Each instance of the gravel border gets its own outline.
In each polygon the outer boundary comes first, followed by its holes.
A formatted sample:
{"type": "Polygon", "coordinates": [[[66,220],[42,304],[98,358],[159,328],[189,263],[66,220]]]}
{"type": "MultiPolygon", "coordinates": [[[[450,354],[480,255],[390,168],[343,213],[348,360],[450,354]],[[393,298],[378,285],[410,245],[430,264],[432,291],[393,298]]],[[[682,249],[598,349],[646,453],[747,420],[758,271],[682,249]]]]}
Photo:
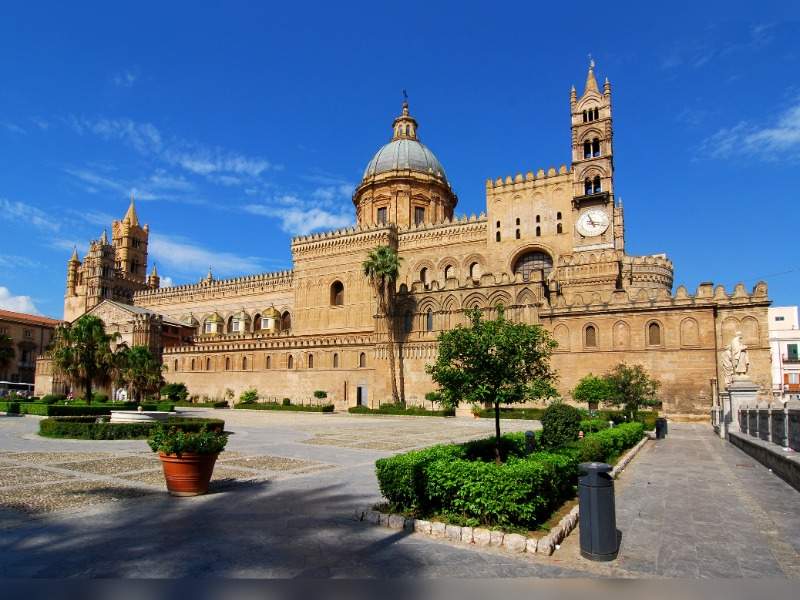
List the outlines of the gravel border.
{"type": "MultiPolygon", "coordinates": [[[[577,504],[544,536],[537,538],[515,533],[507,533],[501,530],[478,527],[460,526],[422,519],[408,518],[398,514],[389,514],[375,510],[370,506],[355,509],[351,518],[357,521],[361,521],[395,530],[404,530],[429,536],[433,538],[483,547],[489,546],[498,547],[512,553],[523,553],[550,556],[559,549],[562,542],[578,525],[580,508],[577,504]]],[[[611,471],[611,475],[615,480],[650,439],[646,436],[624,454],[611,471]]]]}

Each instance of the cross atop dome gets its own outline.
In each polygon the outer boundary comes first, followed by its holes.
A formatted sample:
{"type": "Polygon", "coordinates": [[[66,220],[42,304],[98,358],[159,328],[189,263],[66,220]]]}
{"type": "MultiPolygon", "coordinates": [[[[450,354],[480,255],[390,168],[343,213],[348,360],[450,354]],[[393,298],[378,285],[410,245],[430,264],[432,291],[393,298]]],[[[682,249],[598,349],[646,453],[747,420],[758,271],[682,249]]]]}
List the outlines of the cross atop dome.
{"type": "Polygon", "coordinates": [[[417,121],[410,115],[409,110],[408,97],[405,89],[403,92],[404,99],[402,105],[401,115],[396,118],[393,123],[393,135],[392,140],[406,139],[417,140],[416,131],[418,126],[417,121]]]}

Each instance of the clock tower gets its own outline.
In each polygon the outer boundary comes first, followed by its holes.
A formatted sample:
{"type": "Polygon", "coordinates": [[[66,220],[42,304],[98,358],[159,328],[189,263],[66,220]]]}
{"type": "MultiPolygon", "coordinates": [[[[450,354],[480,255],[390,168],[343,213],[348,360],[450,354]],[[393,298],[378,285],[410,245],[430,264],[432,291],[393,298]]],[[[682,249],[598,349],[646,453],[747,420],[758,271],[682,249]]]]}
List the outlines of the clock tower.
{"type": "Polygon", "coordinates": [[[571,114],[573,196],[572,207],[575,226],[573,232],[573,251],[610,249],[624,249],[624,240],[621,205],[617,206],[614,197],[614,179],[611,83],[606,79],[601,93],[594,72],[595,63],[591,60],[582,97],[578,98],[575,87],[572,87],[570,98],[571,114]]]}

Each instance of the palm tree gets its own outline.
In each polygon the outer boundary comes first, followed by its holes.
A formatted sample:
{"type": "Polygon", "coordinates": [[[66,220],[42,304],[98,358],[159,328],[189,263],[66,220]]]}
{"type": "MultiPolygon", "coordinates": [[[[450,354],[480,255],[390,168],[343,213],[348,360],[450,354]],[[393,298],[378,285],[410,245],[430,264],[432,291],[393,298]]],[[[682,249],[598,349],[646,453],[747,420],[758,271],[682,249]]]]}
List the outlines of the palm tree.
{"type": "Polygon", "coordinates": [[[107,334],[101,319],[91,315],[84,315],[71,324],[60,325],[56,330],[51,354],[55,370],[63,375],[76,387],[84,389],[87,404],[91,402],[93,384],[103,383],[109,380],[113,371],[114,357],[111,344],[117,340],[119,334],[107,334]]]}
{"type": "Polygon", "coordinates": [[[12,362],[15,356],[15,351],[13,345],[13,339],[9,336],[4,334],[0,336],[0,372],[4,372],[12,362]]]}
{"type": "Polygon", "coordinates": [[[163,381],[162,374],[163,366],[152,354],[147,346],[135,346],[125,349],[124,358],[120,360],[121,378],[130,386],[134,400],[140,402],[144,394],[160,390],[163,381]]]}
{"type": "Polygon", "coordinates": [[[367,258],[362,265],[363,271],[374,291],[378,302],[378,315],[384,318],[386,322],[389,362],[393,403],[399,403],[405,400],[398,395],[396,379],[396,370],[394,352],[394,323],[393,319],[394,311],[395,284],[398,276],[401,259],[395,250],[389,246],[379,246],[369,252],[367,258]]]}

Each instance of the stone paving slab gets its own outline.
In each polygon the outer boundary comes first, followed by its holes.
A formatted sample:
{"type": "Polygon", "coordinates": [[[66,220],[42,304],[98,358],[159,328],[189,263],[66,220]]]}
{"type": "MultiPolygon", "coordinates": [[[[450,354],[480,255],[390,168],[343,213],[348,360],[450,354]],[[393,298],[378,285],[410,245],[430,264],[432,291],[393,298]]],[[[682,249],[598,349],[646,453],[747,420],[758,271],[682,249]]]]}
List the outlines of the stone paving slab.
{"type": "Polygon", "coordinates": [[[160,462],[157,456],[123,456],[125,457],[107,458],[77,462],[71,462],[59,463],[52,465],[65,469],[87,473],[102,475],[111,475],[136,471],[151,469],[155,466],[159,466],[160,462]]]}
{"type": "Polygon", "coordinates": [[[29,514],[34,514],[85,506],[95,504],[120,501],[153,493],[145,489],[114,484],[106,481],[85,481],[59,483],[58,485],[47,484],[18,487],[7,489],[0,489],[0,507],[14,510],[29,514]]]}
{"type": "Polygon", "coordinates": [[[0,467],[0,487],[16,486],[34,483],[47,483],[51,482],[55,479],[69,479],[75,476],[67,474],[59,475],[54,475],[53,471],[33,468],[25,466],[18,467],[0,467]]]}

